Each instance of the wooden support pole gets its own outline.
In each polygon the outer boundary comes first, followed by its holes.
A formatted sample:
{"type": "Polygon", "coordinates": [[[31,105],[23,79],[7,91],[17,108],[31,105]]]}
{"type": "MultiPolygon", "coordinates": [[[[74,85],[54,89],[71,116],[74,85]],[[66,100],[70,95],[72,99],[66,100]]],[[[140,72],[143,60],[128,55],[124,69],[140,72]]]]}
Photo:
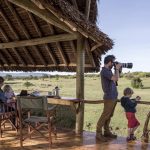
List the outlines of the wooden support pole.
{"type": "MultiPolygon", "coordinates": [[[[84,99],[84,73],[85,57],[84,43],[85,38],[83,36],[79,36],[79,38],[77,40],[77,66],[76,83],[76,97],[80,99],[84,99]]],[[[81,134],[83,132],[84,118],[84,103],[82,103],[79,109],[79,111],[77,115],[76,116],[76,134],[81,134]]]]}
{"type": "Polygon", "coordinates": [[[77,36],[74,34],[62,34],[58,35],[54,35],[46,37],[38,38],[27,40],[18,41],[5,43],[0,43],[0,49],[9,48],[21,47],[26,46],[30,46],[43,44],[48,43],[63,41],[73,40],[77,39],[77,36]]]}

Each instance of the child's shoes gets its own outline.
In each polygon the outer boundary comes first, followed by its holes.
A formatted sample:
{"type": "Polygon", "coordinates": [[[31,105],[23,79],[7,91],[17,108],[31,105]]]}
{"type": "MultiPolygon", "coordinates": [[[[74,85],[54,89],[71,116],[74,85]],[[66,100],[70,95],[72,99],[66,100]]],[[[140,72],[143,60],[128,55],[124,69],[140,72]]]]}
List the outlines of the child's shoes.
{"type": "Polygon", "coordinates": [[[132,140],[136,140],[136,136],[135,138],[134,134],[131,134],[130,137],[132,140]]]}
{"type": "Polygon", "coordinates": [[[126,140],[128,142],[132,141],[131,137],[127,137],[126,140]]]}
{"type": "Polygon", "coordinates": [[[131,134],[129,138],[128,136],[126,139],[127,142],[130,142],[136,140],[136,136],[135,138],[134,134],[131,134]]]}

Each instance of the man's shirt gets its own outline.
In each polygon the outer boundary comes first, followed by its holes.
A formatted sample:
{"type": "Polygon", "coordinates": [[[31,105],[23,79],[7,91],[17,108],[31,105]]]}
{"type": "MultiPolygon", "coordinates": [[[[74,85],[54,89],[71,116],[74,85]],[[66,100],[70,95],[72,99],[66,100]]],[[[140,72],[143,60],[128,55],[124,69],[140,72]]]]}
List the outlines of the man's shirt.
{"type": "Polygon", "coordinates": [[[103,98],[104,100],[108,100],[113,99],[111,100],[116,100],[118,95],[116,84],[112,79],[111,81],[111,79],[113,75],[112,71],[111,70],[111,69],[103,67],[100,74],[101,75],[101,79],[102,87],[104,94],[103,98]]]}

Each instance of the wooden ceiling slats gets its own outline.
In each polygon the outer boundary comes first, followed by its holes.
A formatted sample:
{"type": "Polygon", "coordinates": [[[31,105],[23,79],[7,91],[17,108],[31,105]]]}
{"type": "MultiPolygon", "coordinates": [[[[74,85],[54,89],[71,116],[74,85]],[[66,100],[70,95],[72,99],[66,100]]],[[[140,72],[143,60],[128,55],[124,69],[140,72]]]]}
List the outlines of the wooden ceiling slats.
{"type": "MultiPolygon", "coordinates": [[[[5,1],[6,4],[13,15],[14,16],[15,16],[16,21],[17,19],[17,23],[18,21],[21,27],[23,26],[22,23],[19,18],[16,12],[11,3],[8,3],[8,1],[5,1]]],[[[23,50],[25,54],[32,64],[35,65],[35,61],[33,60],[31,55],[26,48],[27,47],[22,47],[23,50]]],[[[18,35],[17,33],[17,38],[20,39],[18,35]]],[[[24,28],[23,32],[25,30],[24,28]]],[[[27,62],[29,62],[28,59],[27,62]]]]}
{"type": "MultiPolygon", "coordinates": [[[[64,53],[60,44],[60,42],[56,42],[57,49],[58,49],[61,55],[65,65],[67,66],[68,64],[67,59],[64,53]]],[[[52,25],[48,24],[49,27],[52,34],[56,34],[54,33],[56,32],[52,25]]],[[[75,51],[75,47],[73,42],[71,41],[70,40],[71,49],[72,47],[73,51],[75,51]]]]}
{"type": "MultiPolygon", "coordinates": [[[[28,32],[28,31],[22,22],[19,16],[16,11],[13,7],[12,4],[7,2],[7,5],[11,11],[14,16],[14,17],[17,21],[19,25],[24,33],[27,39],[31,39],[31,37],[28,32]]],[[[39,50],[38,50],[36,46],[33,46],[33,50],[34,48],[36,52],[42,62],[45,66],[47,65],[43,57],[42,56],[42,55],[39,50]]]]}
{"type": "Polygon", "coordinates": [[[10,22],[6,17],[4,14],[4,11],[3,13],[2,8],[0,8],[0,14],[3,18],[11,31],[14,36],[15,36],[16,40],[18,40],[19,39],[17,35],[15,30],[13,28],[10,22]]]}
{"type": "MultiPolygon", "coordinates": [[[[12,4],[11,4],[7,2],[7,4],[13,14],[17,21],[24,33],[27,38],[27,39],[31,39],[30,35],[29,35],[28,31],[22,22],[19,16],[13,7],[12,4]]],[[[44,65],[46,65],[46,63],[44,59],[37,48],[34,46],[32,47],[36,50],[35,51],[44,65]]],[[[35,64],[33,59],[31,60],[33,64],[35,64]]]]}
{"type": "MultiPolygon", "coordinates": [[[[60,44],[60,42],[56,42],[56,46],[60,54],[65,65],[67,66],[68,64],[66,57],[64,53],[60,44]]],[[[52,34],[55,34],[55,31],[52,25],[50,24],[48,24],[49,27],[52,34]]]]}
{"type": "Polygon", "coordinates": [[[29,12],[27,10],[27,13],[36,31],[37,32],[39,37],[42,37],[42,33],[36,22],[36,20],[35,20],[33,15],[29,12]]]}
{"type": "MultiPolygon", "coordinates": [[[[12,48],[13,51],[18,58],[21,62],[22,64],[26,66],[26,63],[24,61],[15,48],[12,48]]],[[[3,36],[4,37],[6,42],[9,42],[9,39],[4,31],[0,28],[0,31],[3,36]]],[[[11,27],[11,25],[7,18],[4,16],[4,13],[3,16],[4,17],[6,18],[4,19],[7,20],[7,23],[10,24],[11,27]]],[[[16,33],[17,32],[14,32],[15,34],[16,38],[18,38],[17,34],[16,33]]],[[[10,28],[14,31],[13,28],[12,27],[10,28]]],[[[14,60],[14,59],[13,58],[13,60],[14,60]]]]}
{"type": "Polygon", "coordinates": [[[10,65],[7,59],[5,58],[3,54],[2,55],[0,50],[0,59],[2,60],[3,64],[7,64],[9,66],[10,65]]]}
{"type": "Polygon", "coordinates": [[[72,32],[69,27],[68,27],[61,21],[52,14],[43,9],[41,9],[32,2],[29,0],[20,0],[22,1],[18,0],[7,0],[27,10],[40,17],[51,24],[52,24],[66,31],[67,32],[72,33],[72,32]]]}
{"type": "MultiPolygon", "coordinates": [[[[35,20],[33,15],[29,12],[28,13],[29,17],[33,24],[33,25],[35,28],[40,38],[41,37],[43,36],[41,31],[36,22],[36,20],[35,20]]],[[[45,49],[52,60],[55,65],[57,66],[57,63],[55,58],[52,52],[51,51],[51,50],[48,45],[49,44],[45,44],[45,49]]]]}

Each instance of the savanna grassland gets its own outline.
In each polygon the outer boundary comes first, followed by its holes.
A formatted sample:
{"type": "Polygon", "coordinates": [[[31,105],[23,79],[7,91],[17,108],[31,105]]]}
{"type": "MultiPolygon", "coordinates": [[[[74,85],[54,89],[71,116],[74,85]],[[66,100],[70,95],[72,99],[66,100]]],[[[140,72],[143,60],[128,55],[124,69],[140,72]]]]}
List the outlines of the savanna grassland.
{"type": "MultiPolygon", "coordinates": [[[[75,97],[76,93],[76,81],[75,77],[69,76],[65,77],[61,77],[57,76],[57,77],[42,78],[32,79],[14,79],[9,81],[5,80],[7,81],[4,83],[10,84],[16,93],[20,93],[21,89],[26,89],[30,92],[29,93],[35,90],[36,90],[40,91],[41,95],[47,95],[47,91],[52,91],[55,86],[59,86],[60,90],[60,95],[66,97],[75,97]],[[27,81],[33,84],[27,88],[23,83],[27,82],[27,81]]],[[[100,77],[96,76],[88,76],[86,77],[85,78],[85,99],[88,100],[102,100],[103,94],[101,87],[100,77]]],[[[103,108],[103,104],[85,104],[85,110],[84,129],[86,130],[95,131],[97,120],[98,120],[103,108]]],[[[126,136],[127,130],[127,123],[124,112],[123,108],[120,105],[120,103],[118,103],[111,123],[111,126],[114,132],[121,136],[126,136]]],[[[142,134],[142,132],[147,113],[150,111],[150,105],[139,104],[137,107],[137,116],[141,124],[137,131],[138,139],[142,134]]],[[[150,101],[150,78],[142,78],[142,82],[144,86],[142,89],[134,89],[134,93],[133,97],[138,95],[141,96],[143,101],[150,101]]],[[[118,83],[119,99],[122,95],[124,87],[131,87],[131,80],[125,78],[121,78],[118,83]]]]}

